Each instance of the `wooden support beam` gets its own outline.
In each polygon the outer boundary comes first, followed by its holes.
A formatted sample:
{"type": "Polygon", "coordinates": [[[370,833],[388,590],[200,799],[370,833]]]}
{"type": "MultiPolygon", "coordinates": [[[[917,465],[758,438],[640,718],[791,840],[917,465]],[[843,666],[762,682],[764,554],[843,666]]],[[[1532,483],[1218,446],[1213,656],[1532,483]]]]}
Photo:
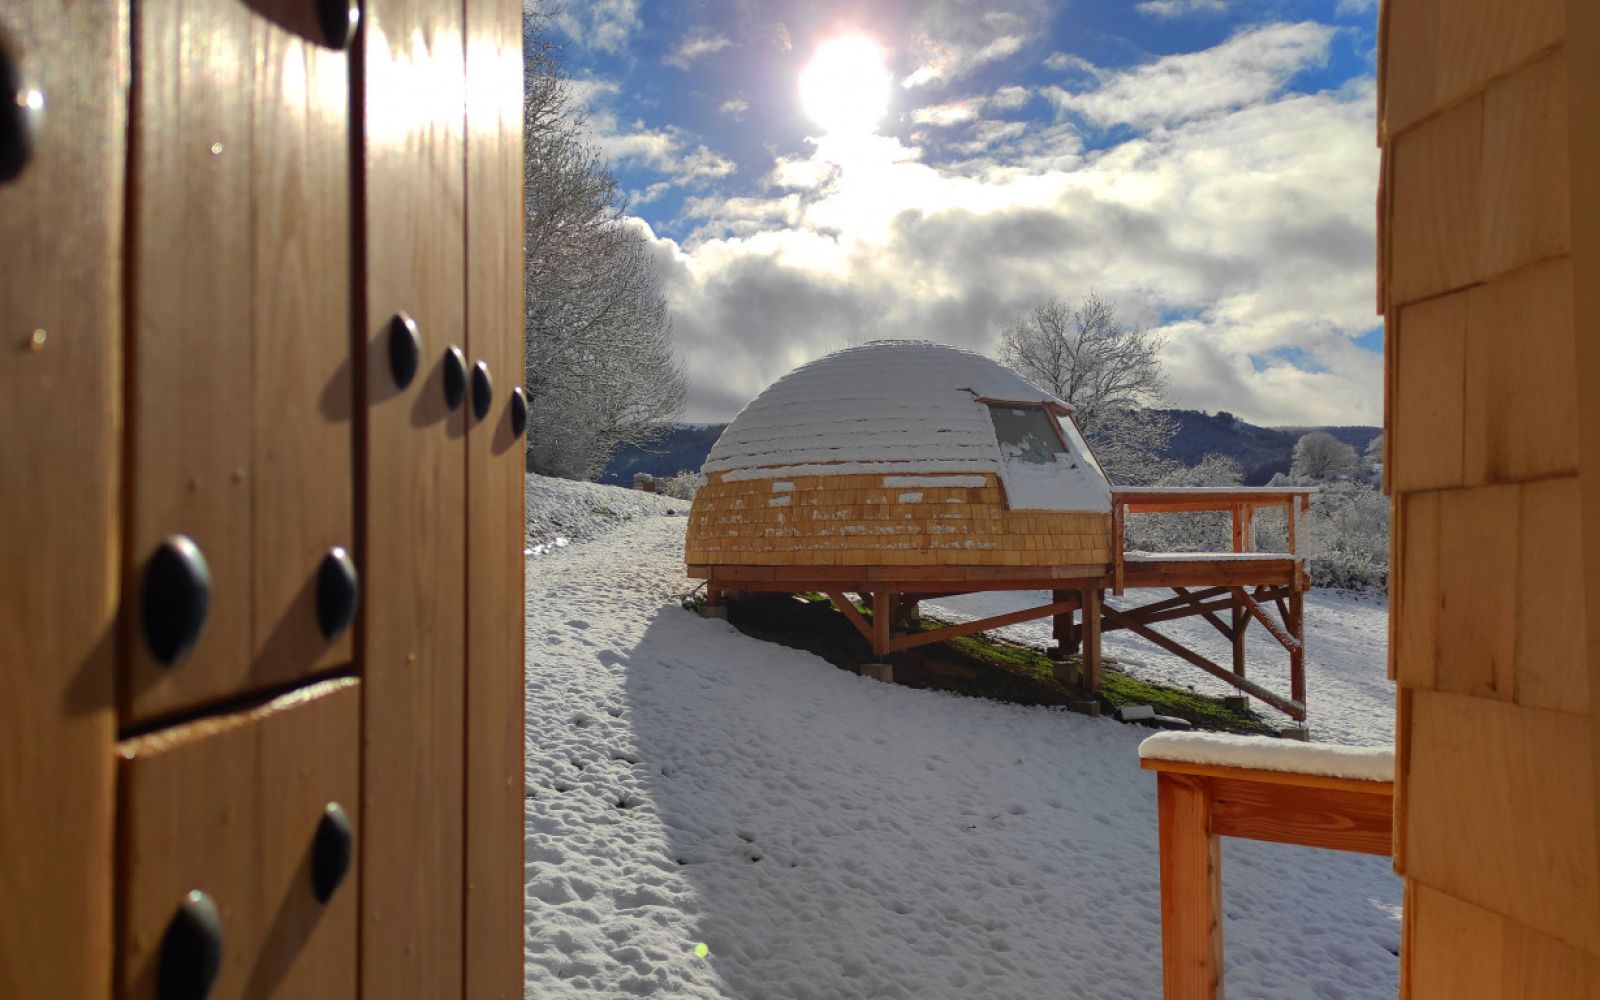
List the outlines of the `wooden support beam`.
{"type": "MultiPolygon", "coordinates": [[[[1080,636],[1074,620],[1074,610],[1070,610],[1053,616],[1052,625],[1052,635],[1062,653],[1069,654],[1077,651],[1080,643],[1080,636]]],[[[1070,590],[1052,590],[1052,601],[1057,604],[1079,604],[1081,599],[1079,591],[1070,590]]]]}
{"type": "Polygon", "coordinates": [[[1393,805],[1392,784],[1385,782],[1360,782],[1373,787],[1359,791],[1309,787],[1216,777],[1210,779],[1213,831],[1220,835],[1391,857],[1393,849],[1393,805]]]}
{"type": "Polygon", "coordinates": [[[1282,711],[1296,720],[1303,721],[1306,715],[1306,708],[1303,699],[1293,701],[1235,674],[1152,629],[1131,621],[1116,609],[1106,606],[1102,612],[1107,620],[1129,630],[1212,675],[1282,711]]]}
{"type": "Polygon", "coordinates": [[[1246,674],[1246,632],[1251,619],[1247,611],[1241,606],[1235,605],[1232,610],[1232,649],[1233,671],[1236,676],[1243,678],[1246,674]]]}
{"type": "MultiPolygon", "coordinates": [[[[1271,619],[1257,601],[1246,592],[1243,587],[1237,587],[1234,592],[1244,606],[1282,646],[1292,654],[1302,649],[1304,643],[1289,631],[1271,619]]],[[[1291,603],[1299,597],[1299,591],[1294,591],[1291,596],[1291,603]]]]}
{"type": "Polygon", "coordinates": [[[873,632],[872,627],[843,592],[832,591],[826,594],[834,607],[842,613],[865,639],[869,642],[873,642],[873,632]]]}
{"type": "MultiPolygon", "coordinates": [[[[1139,611],[1157,612],[1193,604],[1197,601],[1204,601],[1228,594],[1230,606],[1233,602],[1230,587],[1218,586],[1195,591],[1180,587],[1171,588],[1178,592],[1178,596],[1157,601],[1140,607],[1139,611]]],[[[1130,614],[1133,609],[1127,609],[1130,614]]]]}
{"type": "Polygon", "coordinates": [[[1158,775],[1158,787],[1163,983],[1165,1000],[1214,1000],[1221,997],[1223,958],[1220,843],[1212,822],[1211,802],[1206,787],[1207,779],[1165,773],[1158,775]]]}
{"type": "MultiPolygon", "coordinates": [[[[1142,625],[1147,625],[1197,616],[1203,612],[1208,613],[1226,612],[1237,606],[1237,601],[1230,597],[1224,600],[1218,600],[1193,606],[1181,605],[1153,611],[1149,607],[1130,608],[1122,611],[1123,618],[1130,622],[1142,625]]],[[[1110,631],[1124,626],[1107,623],[1102,626],[1102,631],[1110,631]]],[[[1231,632],[1224,631],[1224,636],[1231,639],[1231,632]]]]}
{"type": "Polygon", "coordinates": [[[1098,587],[1084,590],[1082,599],[1083,609],[1082,646],[1083,678],[1084,685],[1090,693],[1098,693],[1101,683],[1101,616],[1102,595],[1098,587]]]}
{"type": "Polygon", "coordinates": [[[1057,615],[1072,608],[1075,604],[1053,603],[1048,605],[967,622],[896,638],[888,642],[887,652],[897,652],[968,635],[1016,623],[1057,615]]]}
{"type": "Polygon", "coordinates": [[[892,611],[894,606],[895,596],[886,590],[881,589],[872,595],[873,620],[872,625],[872,643],[874,655],[879,656],[886,655],[890,650],[890,638],[892,611]]]}
{"type": "Polygon", "coordinates": [[[1185,604],[1200,614],[1221,634],[1230,640],[1234,638],[1234,632],[1218,618],[1213,611],[1203,610],[1203,606],[1197,602],[1197,597],[1191,595],[1186,587],[1173,587],[1172,589],[1181,597],[1186,598],[1185,604]]]}
{"type": "MultiPolygon", "coordinates": [[[[1303,593],[1297,589],[1289,597],[1291,622],[1290,630],[1295,639],[1295,644],[1290,650],[1291,697],[1304,706],[1307,696],[1305,675],[1303,613],[1303,593]]],[[[1300,719],[1304,719],[1303,711],[1300,719]]]]}
{"type": "Polygon", "coordinates": [[[1112,545],[1113,567],[1113,593],[1117,596],[1122,596],[1124,592],[1125,570],[1125,506],[1121,503],[1113,503],[1113,534],[1112,545]]]}

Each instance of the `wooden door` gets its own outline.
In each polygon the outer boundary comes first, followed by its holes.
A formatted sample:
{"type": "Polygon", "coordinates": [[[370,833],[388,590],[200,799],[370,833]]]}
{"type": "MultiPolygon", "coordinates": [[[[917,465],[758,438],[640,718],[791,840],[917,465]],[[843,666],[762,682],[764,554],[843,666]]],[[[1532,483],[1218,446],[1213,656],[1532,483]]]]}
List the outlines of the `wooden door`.
{"type": "Polygon", "coordinates": [[[522,914],[522,399],[521,6],[505,0],[286,0],[150,0],[127,6],[22,0],[0,9],[0,525],[0,998],[154,996],[167,965],[193,978],[223,940],[210,996],[510,997],[520,993],[522,914]],[[341,850],[359,860],[333,897],[320,895],[328,822],[347,831],[341,850]],[[163,957],[175,933],[187,949],[175,965],[163,957]],[[29,101],[47,104],[43,129],[29,101]]]}
{"type": "Polygon", "coordinates": [[[0,998],[103,997],[110,987],[112,770],[115,729],[113,698],[122,384],[121,279],[127,8],[125,2],[6,1],[0,8],[0,99],[0,146],[0,901],[0,998]],[[22,134],[8,113],[30,102],[42,104],[45,118],[22,134]],[[23,134],[31,135],[26,163],[12,157],[23,134]]]}

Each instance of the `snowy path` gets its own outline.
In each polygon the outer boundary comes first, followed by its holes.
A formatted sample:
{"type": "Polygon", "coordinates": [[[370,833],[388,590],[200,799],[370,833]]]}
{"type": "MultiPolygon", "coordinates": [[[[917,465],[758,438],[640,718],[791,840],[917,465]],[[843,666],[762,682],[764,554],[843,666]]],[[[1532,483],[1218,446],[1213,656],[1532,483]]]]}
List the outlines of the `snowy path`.
{"type": "MultiPolygon", "coordinates": [[[[1305,599],[1308,722],[1316,741],[1384,747],[1393,743],[1394,685],[1387,678],[1388,613],[1385,601],[1312,590],[1305,599]]],[[[1105,634],[1102,649],[1135,676],[1216,696],[1238,693],[1228,685],[1130,633],[1119,631],[1105,634]]],[[[1046,592],[989,592],[924,603],[932,615],[951,621],[963,621],[1049,603],[1046,592]]],[[[1257,622],[1247,633],[1247,669],[1251,678],[1284,695],[1289,694],[1288,656],[1257,622]]],[[[1231,644],[1201,618],[1189,618],[1160,624],[1156,629],[1223,665],[1231,664],[1231,644]]],[[[1000,628],[995,634],[1044,648],[1052,644],[1049,619],[1000,628]]],[[[1132,590],[1122,599],[1110,599],[1117,606],[1137,606],[1172,597],[1172,591],[1132,590]]],[[[1293,721],[1260,701],[1251,704],[1267,718],[1283,724],[1293,721]]]]}
{"type": "MultiPolygon", "coordinates": [[[[810,655],[765,644],[678,609],[672,596],[688,589],[680,563],[683,518],[646,518],[528,564],[527,996],[532,997],[843,998],[1148,998],[1160,995],[1155,781],[1139,768],[1136,746],[1146,731],[1102,720],[884,685],[845,673],[810,655]]],[[[1394,997],[1397,985],[1399,883],[1382,859],[1228,840],[1223,850],[1229,991],[1232,998],[1394,997]]]]}

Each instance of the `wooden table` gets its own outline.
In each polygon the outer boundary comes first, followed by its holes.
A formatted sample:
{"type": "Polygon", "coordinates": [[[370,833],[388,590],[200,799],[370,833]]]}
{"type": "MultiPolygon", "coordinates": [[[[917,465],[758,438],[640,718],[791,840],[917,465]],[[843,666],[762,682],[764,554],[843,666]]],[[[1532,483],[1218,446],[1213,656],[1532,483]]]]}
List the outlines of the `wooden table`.
{"type": "Polygon", "coordinates": [[[1230,836],[1387,856],[1392,854],[1393,782],[1196,763],[1145,757],[1141,767],[1157,772],[1159,820],[1163,978],[1165,1000],[1212,1000],[1223,997],[1223,944],[1219,837],[1230,836]]]}

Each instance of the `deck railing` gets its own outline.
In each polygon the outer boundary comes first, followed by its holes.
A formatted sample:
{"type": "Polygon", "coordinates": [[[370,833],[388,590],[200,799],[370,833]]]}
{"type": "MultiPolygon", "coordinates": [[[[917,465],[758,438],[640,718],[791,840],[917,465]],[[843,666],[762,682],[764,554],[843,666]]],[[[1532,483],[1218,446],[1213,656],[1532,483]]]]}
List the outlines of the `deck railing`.
{"type": "MultiPolygon", "coordinates": [[[[1126,579],[1125,520],[1127,514],[1156,513],[1231,512],[1232,556],[1256,552],[1254,517],[1257,510],[1282,508],[1285,513],[1287,550],[1281,557],[1300,564],[1297,531],[1299,518],[1309,509],[1309,498],[1317,490],[1313,487],[1121,487],[1112,489],[1113,537],[1113,593],[1123,594],[1126,579]]],[[[1299,583],[1297,572],[1296,589],[1304,589],[1299,583]]]]}

